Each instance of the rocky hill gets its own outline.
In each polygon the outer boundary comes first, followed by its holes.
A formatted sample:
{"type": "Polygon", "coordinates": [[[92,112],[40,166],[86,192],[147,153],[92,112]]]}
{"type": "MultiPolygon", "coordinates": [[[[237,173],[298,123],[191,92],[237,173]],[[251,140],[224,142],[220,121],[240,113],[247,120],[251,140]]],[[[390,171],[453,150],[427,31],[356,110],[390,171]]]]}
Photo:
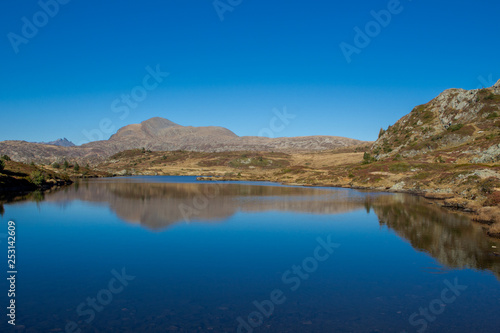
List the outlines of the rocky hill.
{"type": "Polygon", "coordinates": [[[65,147],[53,145],[21,141],[4,141],[0,142],[0,155],[8,155],[12,160],[20,162],[29,163],[33,162],[46,164],[65,159],[79,161],[85,161],[89,163],[100,161],[106,157],[106,152],[100,150],[96,148],[92,149],[75,146],[76,147],[65,147]]]}
{"type": "Polygon", "coordinates": [[[372,151],[376,159],[384,159],[388,157],[411,157],[422,154],[429,154],[440,161],[463,163],[493,163],[500,160],[500,80],[490,88],[472,90],[450,89],[445,91],[428,103],[417,107],[386,130],[382,130],[378,140],[373,144],[372,151]]]}
{"type": "Polygon", "coordinates": [[[31,162],[51,163],[57,160],[66,159],[84,161],[91,163],[101,161],[121,151],[143,148],[154,151],[170,151],[183,150],[201,152],[248,151],[275,151],[279,152],[318,151],[354,146],[367,143],[359,140],[332,136],[316,136],[285,138],[240,137],[228,129],[221,127],[200,127],[182,126],[160,117],[155,117],[138,124],[129,125],[122,128],[108,140],[92,142],[81,146],[67,147],[48,144],[31,143],[23,141],[6,141],[0,142],[0,154],[5,154],[18,161],[31,162]]]}

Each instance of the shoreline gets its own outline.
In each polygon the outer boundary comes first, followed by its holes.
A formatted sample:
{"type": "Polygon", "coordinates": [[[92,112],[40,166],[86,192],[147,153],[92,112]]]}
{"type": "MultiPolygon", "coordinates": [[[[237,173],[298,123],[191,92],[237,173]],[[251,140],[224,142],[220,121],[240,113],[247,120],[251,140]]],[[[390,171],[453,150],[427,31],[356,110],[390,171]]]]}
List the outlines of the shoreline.
{"type": "Polygon", "coordinates": [[[33,196],[42,195],[48,192],[56,191],[70,185],[74,183],[72,180],[49,180],[47,183],[39,186],[33,184],[29,185],[24,182],[21,182],[17,185],[5,187],[0,187],[0,205],[2,204],[26,200],[33,196]]]}
{"type": "MultiPolygon", "coordinates": [[[[475,222],[481,225],[488,236],[493,238],[500,239],[500,232],[490,230],[492,226],[496,224],[495,216],[500,216],[500,207],[483,207],[478,199],[474,200],[469,200],[465,199],[458,194],[450,191],[446,192],[442,191],[442,187],[436,186],[422,189],[398,187],[394,183],[383,186],[364,185],[349,178],[343,178],[344,182],[336,182],[318,181],[307,183],[285,180],[275,174],[273,178],[268,174],[246,173],[240,174],[236,175],[214,175],[198,176],[196,179],[200,181],[243,181],[256,182],[260,181],[277,183],[287,186],[316,187],[346,188],[364,191],[387,193],[400,193],[409,194],[422,197],[431,203],[439,206],[449,211],[462,213],[470,218],[471,222],[475,222]]],[[[0,187],[0,201],[5,203],[16,201],[16,198],[26,198],[35,193],[44,193],[48,191],[57,190],[63,187],[73,184],[75,179],[97,178],[101,178],[105,175],[94,175],[90,177],[72,177],[72,179],[49,179],[43,185],[38,186],[24,179],[18,179],[11,177],[9,186],[5,187],[0,187]]],[[[118,177],[123,176],[118,174],[107,174],[106,176],[118,177]]],[[[203,174],[203,170],[199,170],[198,174],[203,174]]],[[[172,174],[167,173],[162,174],[167,176],[172,174]]],[[[190,174],[185,174],[185,176],[193,176],[190,174]]]]}

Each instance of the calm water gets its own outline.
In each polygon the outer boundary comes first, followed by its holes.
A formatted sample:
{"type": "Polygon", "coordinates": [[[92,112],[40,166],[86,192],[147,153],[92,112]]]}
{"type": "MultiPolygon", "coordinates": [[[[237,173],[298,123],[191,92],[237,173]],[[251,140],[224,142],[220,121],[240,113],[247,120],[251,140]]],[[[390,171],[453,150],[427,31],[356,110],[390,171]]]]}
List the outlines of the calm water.
{"type": "MultiPolygon", "coordinates": [[[[133,177],[83,182],[50,194],[32,196],[27,200],[4,205],[0,236],[2,252],[7,253],[5,236],[8,220],[16,220],[17,228],[16,330],[6,323],[5,309],[0,332],[404,332],[500,332],[500,242],[485,237],[481,227],[460,216],[446,212],[413,196],[370,193],[340,189],[288,187],[262,183],[201,183],[190,177],[133,177]]],[[[4,310],[7,305],[7,285],[3,277],[0,285],[4,310]]]]}

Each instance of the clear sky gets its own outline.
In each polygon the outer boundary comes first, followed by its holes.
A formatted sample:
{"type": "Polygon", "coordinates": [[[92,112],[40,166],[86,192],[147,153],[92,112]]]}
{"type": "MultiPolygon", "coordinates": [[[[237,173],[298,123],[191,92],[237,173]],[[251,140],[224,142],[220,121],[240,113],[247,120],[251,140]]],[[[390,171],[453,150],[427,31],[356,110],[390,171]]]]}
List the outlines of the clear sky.
{"type": "Polygon", "coordinates": [[[492,84],[500,78],[499,1],[470,1],[392,0],[312,1],[217,0],[215,8],[213,1],[165,0],[121,1],[62,0],[57,9],[53,0],[34,1],[2,1],[0,5],[0,74],[0,140],[46,141],[66,137],[77,144],[99,136],[106,138],[120,127],[159,115],[182,125],[227,127],[239,135],[257,135],[271,128],[274,136],[335,135],[367,140],[375,140],[380,127],[387,127],[419,104],[425,103],[445,89],[452,87],[470,89],[492,84]],[[273,122],[276,110],[283,112],[284,107],[291,116],[285,123],[273,122]],[[160,71],[170,73],[165,77],[156,75],[158,82],[148,74],[158,67],[160,71]],[[356,26],[365,36],[356,38],[356,26]],[[134,92],[128,102],[121,98],[134,92]],[[350,54],[345,56],[346,44],[350,54]]]}

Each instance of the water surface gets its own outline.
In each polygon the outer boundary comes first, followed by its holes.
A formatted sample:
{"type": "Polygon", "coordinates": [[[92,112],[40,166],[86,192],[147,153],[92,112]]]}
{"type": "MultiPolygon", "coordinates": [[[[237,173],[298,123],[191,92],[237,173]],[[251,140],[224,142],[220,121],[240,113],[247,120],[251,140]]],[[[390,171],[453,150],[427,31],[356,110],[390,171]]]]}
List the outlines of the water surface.
{"type": "MultiPolygon", "coordinates": [[[[400,194],[371,193],[345,189],[290,187],[267,183],[230,182],[226,183],[197,182],[194,177],[131,177],[83,181],[61,190],[3,206],[2,232],[6,232],[8,220],[15,220],[17,225],[17,328],[12,330],[3,319],[0,328],[4,332],[225,332],[500,332],[500,273],[499,242],[486,237],[480,226],[472,223],[465,217],[445,211],[417,197],[400,194]],[[116,275],[128,276],[122,284],[116,275]]],[[[0,238],[2,251],[6,251],[6,238],[0,238]]],[[[0,288],[8,290],[3,278],[0,288]]]]}

